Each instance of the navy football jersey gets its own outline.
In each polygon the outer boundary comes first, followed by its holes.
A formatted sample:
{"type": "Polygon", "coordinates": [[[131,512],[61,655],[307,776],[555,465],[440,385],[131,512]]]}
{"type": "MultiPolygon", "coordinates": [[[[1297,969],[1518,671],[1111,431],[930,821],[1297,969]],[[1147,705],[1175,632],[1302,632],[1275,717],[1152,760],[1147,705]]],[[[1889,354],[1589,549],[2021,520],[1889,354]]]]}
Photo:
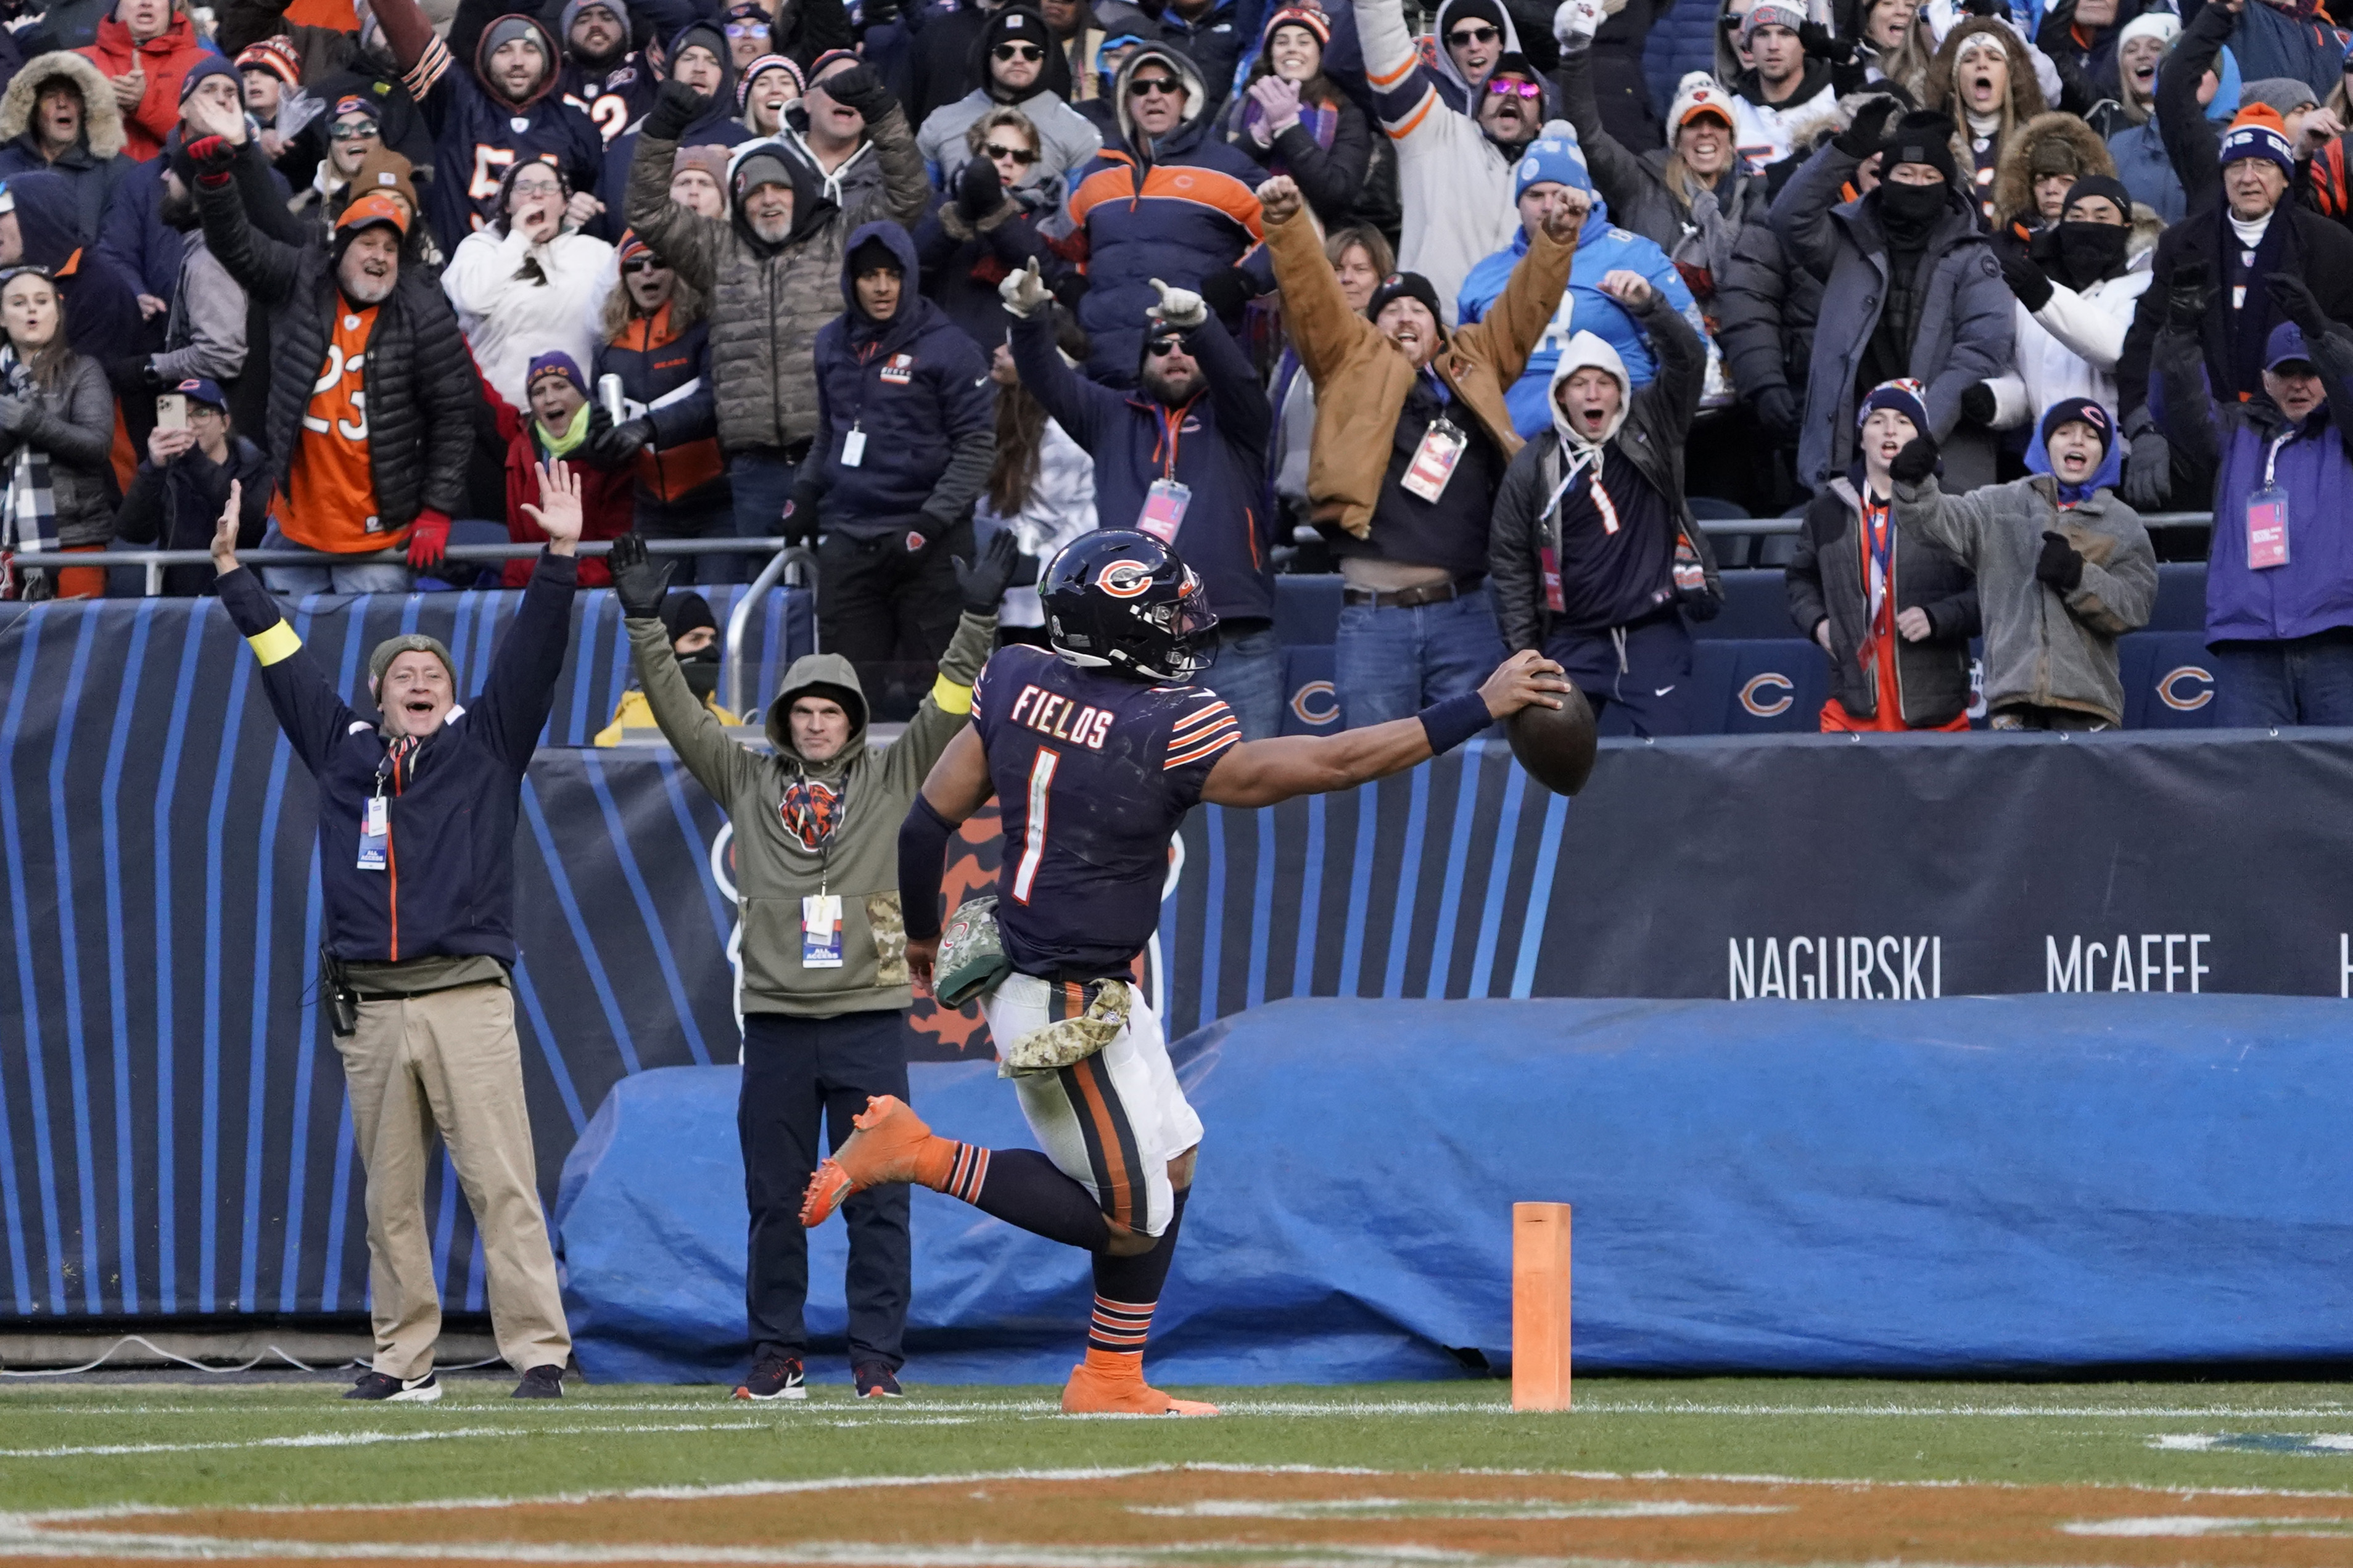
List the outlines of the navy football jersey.
{"type": "Polygon", "coordinates": [[[521,110],[493,99],[437,37],[403,79],[436,137],[435,175],[424,196],[432,233],[446,255],[469,234],[491,221],[502,176],[518,159],[549,157],[560,167],[573,190],[595,192],[602,169],[605,141],[587,115],[555,95],[551,79],[539,97],[521,110]]]}
{"type": "Polygon", "coordinates": [[[1078,668],[1046,648],[1016,645],[994,654],[976,688],[971,718],[983,744],[998,803],[1004,839],[997,914],[1007,955],[1019,972],[1053,980],[1124,976],[1157,927],[1172,835],[1197,801],[1216,759],[1241,738],[1237,717],[1216,694],[1196,686],[1147,686],[1103,672],[1078,668]]]}

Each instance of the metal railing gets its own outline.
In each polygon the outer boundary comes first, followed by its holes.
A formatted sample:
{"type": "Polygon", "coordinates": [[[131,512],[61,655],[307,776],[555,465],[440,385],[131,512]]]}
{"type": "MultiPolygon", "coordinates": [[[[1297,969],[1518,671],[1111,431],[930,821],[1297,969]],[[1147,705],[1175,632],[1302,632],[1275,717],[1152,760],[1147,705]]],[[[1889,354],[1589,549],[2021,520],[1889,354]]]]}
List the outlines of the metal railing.
{"type": "MultiPolygon", "coordinates": [[[[143,596],[162,596],[164,570],[169,566],[210,565],[211,555],[207,550],[111,549],[102,552],[26,552],[14,553],[12,560],[20,566],[93,569],[142,568],[145,573],[143,596]]],[[[263,566],[338,566],[365,564],[406,564],[406,553],[396,549],[360,554],[340,554],[304,549],[255,549],[237,552],[239,564],[263,566]]],[[[647,541],[648,553],[659,555],[758,554],[777,551],[788,542],[779,537],[729,538],[647,541]]],[[[453,544],[446,548],[445,556],[449,562],[491,564],[540,555],[545,544],[512,542],[495,544],[453,544]]],[[[612,541],[580,542],[575,552],[583,558],[608,554],[612,541]]]]}
{"type": "MultiPolygon", "coordinates": [[[[1713,537],[1795,535],[1803,530],[1803,516],[1735,519],[1709,518],[1698,520],[1701,531],[1713,537]]],[[[2190,529],[2211,530],[2213,515],[2209,511],[2171,511],[2139,514],[2144,526],[2150,529],[2190,529]]],[[[1295,526],[1293,542],[1303,545],[1318,542],[1323,536],[1313,525],[1302,524],[1295,526]]]]}
{"type": "Polygon", "coordinates": [[[762,569],[731,611],[723,643],[723,678],[725,708],[748,723],[743,694],[744,669],[742,644],[754,605],[781,581],[810,595],[811,651],[818,649],[816,616],[818,563],[815,554],[805,546],[792,545],[780,549],[762,569]]]}

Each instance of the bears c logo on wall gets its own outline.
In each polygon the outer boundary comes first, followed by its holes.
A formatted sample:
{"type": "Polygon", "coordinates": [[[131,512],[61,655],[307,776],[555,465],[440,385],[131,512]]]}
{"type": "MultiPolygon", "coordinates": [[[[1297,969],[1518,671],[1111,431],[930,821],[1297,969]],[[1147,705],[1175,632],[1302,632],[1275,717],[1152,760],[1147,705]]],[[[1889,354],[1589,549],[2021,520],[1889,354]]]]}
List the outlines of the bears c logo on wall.
{"type": "Polygon", "coordinates": [[[1325,726],[1339,719],[1341,709],[1336,700],[1336,689],[1333,681],[1317,679],[1303,683],[1289,700],[1292,710],[1303,724],[1318,727],[1325,726]]]}
{"type": "Polygon", "coordinates": [[[2213,675],[2204,668],[2185,665],[2170,670],[2156,682],[2156,691],[2160,700],[2170,709],[2182,712],[2193,711],[2205,706],[2213,700],[2213,675]],[[2186,683],[2203,683],[2203,689],[2193,689],[2186,694],[2179,689],[2186,683]]]}
{"type": "Polygon", "coordinates": [[[1103,569],[1097,579],[1097,586],[1115,598],[1127,599],[1141,595],[1151,584],[1152,568],[1140,563],[1123,560],[1113,562],[1103,569]]]}
{"type": "Polygon", "coordinates": [[[1739,700],[1746,712],[1759,718],[1776,717],[1793,707],[1795,684],[1786,676],[1773,671],[1756,675],[1740,689],[1739,700]]]}

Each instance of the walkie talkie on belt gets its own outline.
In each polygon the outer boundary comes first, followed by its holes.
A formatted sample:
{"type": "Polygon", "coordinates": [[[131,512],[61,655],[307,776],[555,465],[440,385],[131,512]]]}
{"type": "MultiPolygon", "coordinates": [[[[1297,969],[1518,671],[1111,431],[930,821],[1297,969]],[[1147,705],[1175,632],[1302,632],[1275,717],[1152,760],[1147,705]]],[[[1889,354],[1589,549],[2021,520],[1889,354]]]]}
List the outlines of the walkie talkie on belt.
{"type": "Polygon", "coordinates": [[[323,943],[320,951],[320,981],[322,992],[329,1005],[332,1033],[338,1037],[350,1037],[356,1033],[358,996],[350,984],[343,963],[323,943]]]}

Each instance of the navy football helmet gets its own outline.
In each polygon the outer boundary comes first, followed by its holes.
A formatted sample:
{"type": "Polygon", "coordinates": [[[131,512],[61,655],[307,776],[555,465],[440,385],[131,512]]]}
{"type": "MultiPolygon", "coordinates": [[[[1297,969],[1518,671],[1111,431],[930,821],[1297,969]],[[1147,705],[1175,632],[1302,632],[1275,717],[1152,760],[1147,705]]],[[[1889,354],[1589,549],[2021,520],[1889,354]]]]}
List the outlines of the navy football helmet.
{"type": "Polygon", "coordinates": [[[1208,668],[1214,658],[1217,617],[1209,609],[1199,579],[1172,547],[1148,534],[1130,530],[1102,530],[1082,535],[1057,553],[1037,586],[1048,621],[1050,644],[1063,659],[1082,668],[1099,668],[1145,683],[1188,682],[1208,668]]]}

